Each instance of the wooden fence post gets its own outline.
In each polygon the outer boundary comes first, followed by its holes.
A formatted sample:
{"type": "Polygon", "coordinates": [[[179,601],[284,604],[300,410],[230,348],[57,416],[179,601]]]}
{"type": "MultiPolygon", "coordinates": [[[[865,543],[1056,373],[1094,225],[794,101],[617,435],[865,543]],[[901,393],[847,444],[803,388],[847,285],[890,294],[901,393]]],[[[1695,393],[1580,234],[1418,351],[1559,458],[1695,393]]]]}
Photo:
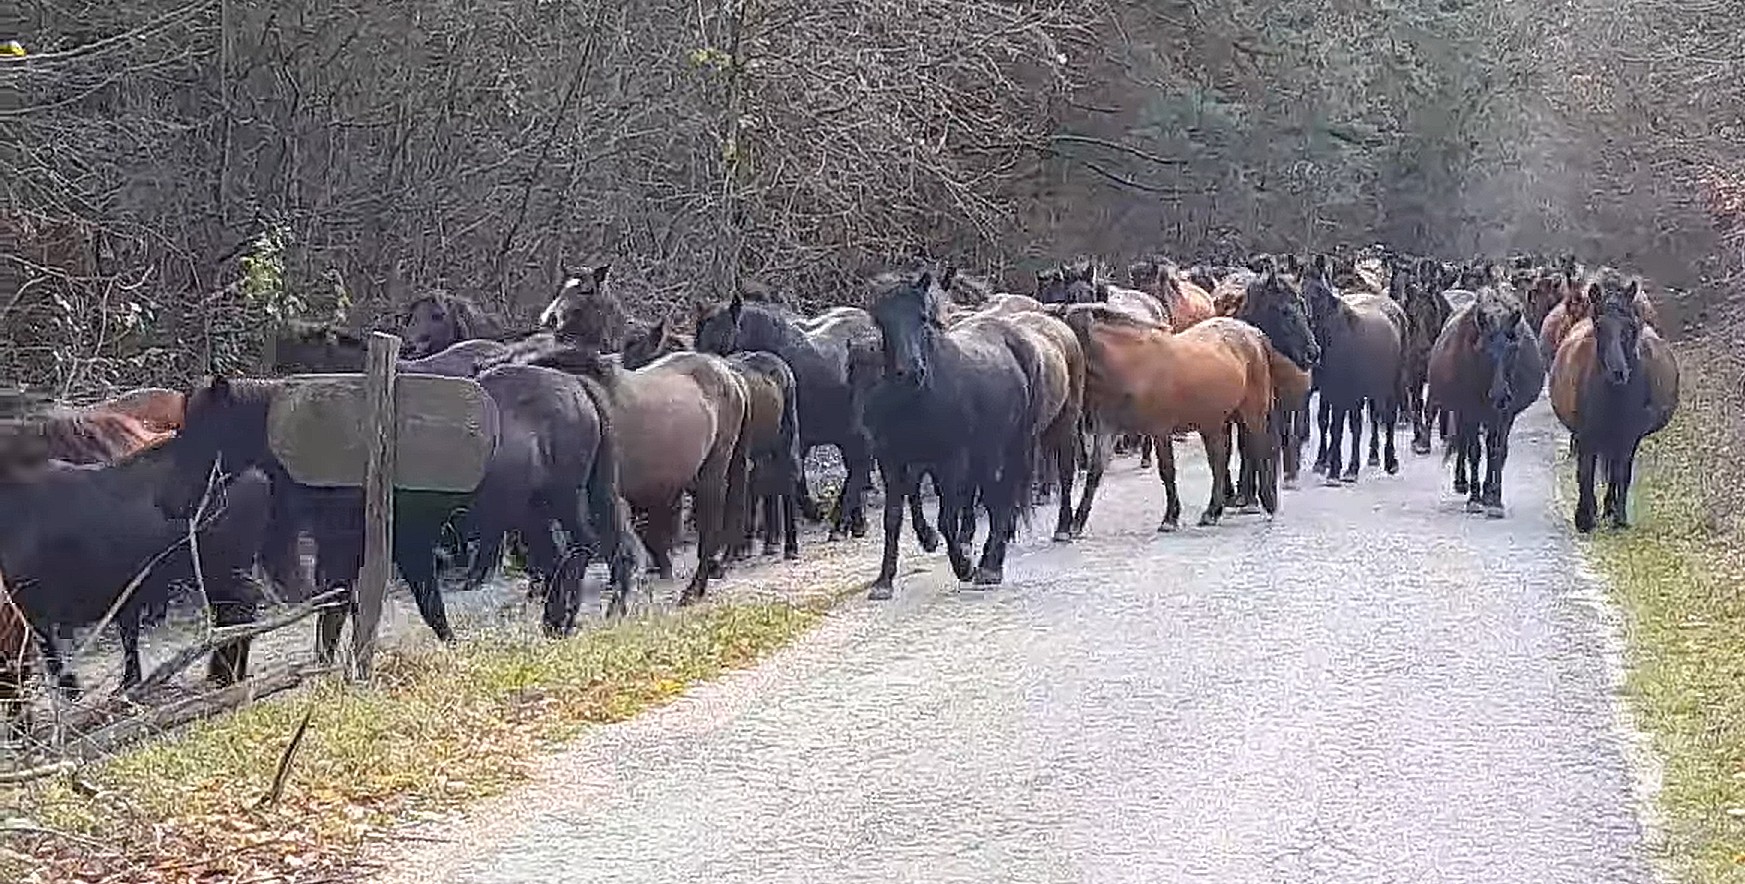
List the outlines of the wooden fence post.
{"type": "Polygon", "coordinates": [[[399,337],[376,331],[369,336],[365,368],[365,385],[370,427],[366,435],[369,446],[364,485],[365,503],[364,561],[356,587],[356,608],[353,624],[353,678],[366,681],[371,675],[377,631],[386,590],[393,571],[392,555],[393,503],[397,425],[396,405],[397,357],[401,346],[399,337]]]}

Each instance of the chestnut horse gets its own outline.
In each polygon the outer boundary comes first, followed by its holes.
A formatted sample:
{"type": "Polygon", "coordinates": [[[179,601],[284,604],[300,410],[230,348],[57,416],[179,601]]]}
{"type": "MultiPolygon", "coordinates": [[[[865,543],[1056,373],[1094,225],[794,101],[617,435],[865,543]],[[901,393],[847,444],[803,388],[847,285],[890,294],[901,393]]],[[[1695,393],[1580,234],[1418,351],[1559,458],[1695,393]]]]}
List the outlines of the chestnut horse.
{"type": "Polygon", "coordinates": [[[1171,435],[1179,431],[1199,431],[1212,473],[1212,494],[1199,524],[1216,525],[1229,497],[1230,424],[1235,423],[1252,462],[1262,465],[1258,491],[1262,507],[1270,514],[1277,508],[1277,476],[1268,423],[1274,397],[1267,339],[1253,325],[1220,316],[1199,323],[1178,334],[1159,323],[1148,322],[1102,304],[1057,307],[1083,346],[1087,359],[1086,403],[1098,428],[1082,498],[1074,517],[1074,532],[1082,531],[1107,463],[1106,434],[1111,431],[1140,433],[1156,439],[1159,475],[1166,493],[1166,509],[1158,531],[1173,531],[1178,527],[1181,508],[1177,487],[1171,435]]]}
{"type": "Polygon", "coordinates": [[[1664,428],[1672,419],[1679,401],[1679,368],[1670,349],[1642,314],[1640,282],[1632,278],[1627,283],[1615,272],[1605,272],[1594,282],[1597,296],[1591,317],[1574,324],[1559,346],[1550,374],[1550,391],[1554,412],[1575,437],[1579,495],[1573,519],[1578,530],[1586,533],[1595,527],[1595,466],[1604,466],[1607,488],[1601,514],[1616,528],[1628,527],[1627,506],[1635,456],[1642,440],[1664,428]]]}
{"type": "Polygon", "coordinates": [[[96,413],[100,412],[125,415],[138,421],[153,433],[172,433],[180,429],[186,409],[185,397],[182,392],[163,388],[139,388],[85,408],[86,412],[96,413]]]}
{"type": "Polygon", "coordinates": [[[1165,260],[1154,258],[1136,262],[1129,266],[1129,276],[1134,289],[1146,293],[1161,302],[1173,331],[1179,332],[1198,322],[1216,315],[1212,298],[1206,291],[1182,275],[1173,264],[1165,260]]]}
{"type": "MultiPolygon", "coordinates": [[[[1564,275],[1560,284],[1561,298],[1546,315],[1539,328],[1541,353],[1548,365],[1553,361],[1564,337],[1579,322],[1591,316],[1594,303],[1600,294],[1600,279],[1616,272],[1609,269],[1602,269],[1596,274],[1585,279],[1579,279],[1569,274],[1564,275]]],[[[1638,283],[1633,297],[1636,311],[1645,326],[1659,331],[1660,323],[1657,309],[1638,283]]]]}

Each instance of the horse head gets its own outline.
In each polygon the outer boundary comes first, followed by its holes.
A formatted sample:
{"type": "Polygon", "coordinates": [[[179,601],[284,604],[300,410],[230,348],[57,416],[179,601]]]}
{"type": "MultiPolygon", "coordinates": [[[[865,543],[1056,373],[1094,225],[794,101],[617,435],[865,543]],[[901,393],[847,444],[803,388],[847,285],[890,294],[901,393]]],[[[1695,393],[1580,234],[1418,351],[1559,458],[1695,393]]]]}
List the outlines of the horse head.
{"type": "Polygon", "coordinates": [[[591,268],[585,267],[568,274],[557,294],[539,316],[538,325],[571,342],[603,351],[618,349],[628,328],[628,317],[622,305],[607,285],[610,265],[604,264],[591,268]]]}
{"type": "Polygon", "coordinates": [[[640,368],[666,355],[691,349],[691,341],[682,333],[673,328],[667,320],[663,319],[630,338],[622,350],[621,359],[623,367],[628,370],[640,368]]]}
{"type": "Polygon", "coordinates": [[[1069,303],[1066,298],[1064,270],[1060,265],[1038,269],[1035,274],[1036,280],[1036,288],[1034,296],[1040,303],[1051,304],[1069,303]]]}
{"type": "Polygon", "coordinates": [[[1523,343],[1519,332],[1523,318],[1521,305],[1492,287],[1480,289],[1478,300],[1472,306],[1472,318],[1477,330],[1477,343],[1485,361],[1489,365],[1491,377],[1487,394],[1490,405],[1499,412],[1506,413],[1512,410],[1516,397],[1513,385],[1514,365],[1523,343]]]}
{"type": "Polygon", "coordinates": [[[727,305],[699,305],[694,324],[694,346],[701,352],[725,355],[742,349],[740,338],[744,316],[746,312],[744,299],[736,293],[727,305]]]}
{"type": "Polygon", "coordinates": [[[871,311],[883,339],[884,381],[901,386],[919,389],[925,387],[930,373],[928,358],[933,336],[942,328],[931,272],[924,271],[917,277],[905,275],[880,280],[879,292],[871,311]]]}
{"type": "Polygon", "coordinates": [[[1595,344],[1604,379],[1614,386],[1628,383],[1639,367],[1638,341],[1644,321],[1637,303],[1640,287],[1639,281],[1633,278],[1626,283],[1609,273],[1599,284],[1600,294],[1592,308],[1595,344]]]}
{"type": "Polygon", "coordinates": [[[221,474],[235,474],[269,465],[274,459],[269,447],[267,414],[273,390],[271,382],[233,381],[217,374],[184,394],[185,405],[182,428],[172,442],[171,476],[159,492],[158,506],[174,518],[189,518],[203,501],[214,468],[221,474]]]}
{"type": "Polygon", "coordinates": [[[1319,363],[1322,352],[1308,317],[1308,311],[1302,296],[1289,280],[1272,271],[1251,280],[1241,308],[1236,317],[1253,325],[1265,334],[1274,348],[1302,369],[1309,370],[1319,363]]]}
{"type": "Polygon", "coordinates": [[[494,336],[500,333],[498,325],[471,299],[442,292],[431,292],[421,296],[410,304],[401,328],[401,336],[404,342],[401,357],[407,359],[417,359],[437,353],[460,341],[494,336]]]}

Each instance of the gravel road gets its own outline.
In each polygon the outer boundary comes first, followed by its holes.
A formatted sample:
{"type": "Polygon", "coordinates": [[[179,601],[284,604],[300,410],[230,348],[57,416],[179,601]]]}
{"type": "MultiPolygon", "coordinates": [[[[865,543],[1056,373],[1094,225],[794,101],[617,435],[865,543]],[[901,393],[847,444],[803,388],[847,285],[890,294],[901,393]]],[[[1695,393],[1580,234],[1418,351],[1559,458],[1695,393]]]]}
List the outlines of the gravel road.
{"type": "MultiPolygon", "coordinates": [[[[1651,880],[1639,807],[1653,783],[1614,696],[1616,634],[1551,501],[1554,449],[1564,441],[1543,402],[1524,416],[1514,439],[1506,521],[1465,515],[1436,457],[1408,457],[1399,477],[1368,470],[1356,487],[1288,491],[1277,519],[1237,515],[1218,528],[1154,534],[1161,504],[1155,478],[1120,460],[1084,540],[1066,545],[1031,536],[1014,552],[1004,586],[987,592],[957,588],[939,556],[922,556],[907,536],[896,601],[849,603],[809,637],[758,668],[697,689],[684,700],[633,721],[597,730],[547,765],[538,781],[454,821],[429,824],[382,854],[388,882],[792,882],[813,881],[1622,882],[1651,880]]],[[[1179,445],[1187,511],[1197,514],[1209,481],[1196,444],[1179,445]]],[[[877,545],[869,540],[853,553],[869,578],[877,545]]]]}

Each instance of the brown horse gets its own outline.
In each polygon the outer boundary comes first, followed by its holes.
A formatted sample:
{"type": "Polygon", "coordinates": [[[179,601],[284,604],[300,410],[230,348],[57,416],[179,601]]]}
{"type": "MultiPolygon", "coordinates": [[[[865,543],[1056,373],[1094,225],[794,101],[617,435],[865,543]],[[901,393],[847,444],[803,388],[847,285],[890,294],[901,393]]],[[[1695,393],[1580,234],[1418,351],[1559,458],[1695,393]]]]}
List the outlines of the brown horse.
{"type": "Polygon", "coordinates": [[[172,433],[180,429],[186,409],[185,395],[179,391],[162,388],[139,388],[85,408],[86,412],[103,412],[125,415],[141,422],[148,429],[157,433],[172,433]]]}
{"type": "MultiPolygon", "coordinates": [[[[745,430],[751,489],[744,512],[732,512],[728,528],[730,535],[725,553],[727,561],[748,558],[760,504],[764,515],[764,555],[775,554],[778,526],[785,533],[784,559],[793,560],[799,558],[795,489],[801,469],[797,384],[791,369],[779,356],[763,351],[743,351],[726,357],[745,382],[748,396],[748,415],[745,430]]],[[[664,319],[631,339],[620,356],[624,367],[635,371],[668,354],[691,351],[693,343],[689,335],[672,330],[664,319]]]]}
{"type": "Polygon", "coordinates": [[[104,411],[57,409],[35,417],[0,420],[0,479],[18,477],[29,471],[44,466],[50,459],[75,464],[102,464],[113,463],[142,450],[155,447],[176,434],[153,430],[140,420],[126,414],[104,411]]]}
{"type": "MultiPolygon", "coordinates": [[[[1548,365],[1553,361],[1563,339],[1576,324],[1592,316],[1593,306],[1600,294],[1600,278],[1617,273],[1609,268],[1603,268],[1583,280],[1565,273],[1560,282],[1561,300],[1547,313],[1539,328],[1541,353],[1548,365]]],[[[1660,322],[1657,310],[1645,290],[1638,284],[1635,290],[1634,301],[1636,311],[1645,326],[1660,331],[1660,322]]]]}
{"type": "Polygon", "coordinates": [[[1206,291],[1188,279],[1170,262],[1155,258],[1136,262],[1129,266],[1129,276],[1134,289],[1144,292],[1161,302],[1168,317],[1172,330],[1178,332],[1198,322],[1216,315],[1214,303],[1206,291]]]}
{"type": "Polygon", "coordinates": [[[1074,517],[1074,533],[1083,530],[1107,461],[1106,432],[1138,432],[1156,439],[1159,474],[1166,492],[1166,510],[1158,531],[1176,530],[1181,508],[1177,489],[1171,435],[1178,431],[1198,431],[1207,452],[1213,478],[1211,496],[1199,524],[1216,525],[1232,490],[1227,488],[1230,455],[1229,424],[1236,423],[1253,461],[1264,465],[1258,494],[1267,513],[1277,511],[1277,485],[1267,421],[1274,399],[1267,340],[1254,326],[1218,316],[1176,334],[1162,324],[1147,322],[1103,305],[1075,305],[1060,309],[1087,356],[1086,402],[1098,427],[1083,495],[1074,517]]]}
{"type": "Polygon", "coordinates": [[[1415,267],[1397,266],[1390,275],[1390,296],[1404,313],[1406,333],[1402,382],[1404,390],[1400,404],[1413,432],[1412,451],[1425,455],[1431,451],[1429,423],[1434,414],[1425,397],[1430,350],[1452,311],[1451,305],[1440,289],[1440,268],[1426,258],[1415,267]]]}
{"type": "Polygon", "coordinates": [[[1042,371],[1035,390],[1037,415],[1041,424],[1032,430],[1039,440],[1040,469],[1035,473],[1042,478],[1042,488],[1053,487],[1058,497],[1058,516],[1053,541],[1070,540],[1073,525],[1072,490],[1077,471],[1080,442],[1078,433],[1083,414],[1086,367],[1084,352],[1073,330],[1060,319],[1042,312],[1041,304],[1032,301],[1036,309],[1018,309],[1022,306],[1011,303],[986,315],[1002,317],[1028,336],[1042,361],[1042,371]]]}
{"type": "Polygon", "coordinates": [[[596,267],[583,267],[567,273],[557,293],[538,318],[539,327],[553,333],[563,342],[600,352],[616,351],[621,347],[632,328],[629,314],[608,281],[610,265],[600,265],[596,267]]]}
{"type": "Polygon", "coordinates": [[[662,579],[672,577],[671,551],[679,530],[681,497],[687,491],[693,493],[698,530],[698,567],[678,601],[684,605],[701,599],[736,520],[731,516],[746,500],[748,395],[745,383],[731,364],[721,357],[695,352],[674,352],[634,371],[584,348],[566,348],[540,354],[529,361],[595,379],[603,386],[620,450],[620,494],[645,521],[640,534],[662,579]]]}
{"type": "MultiPolygon", "coordinates": [[[[1097,278],[1095,267],[1086,261],[1073,266],[1061,268],[1062,277],[1065,281],[1064,295],[1066,303],[1101,303],[1141,321],[1172,327],[1172,320],[1168,307],[1158,298],[1140,290],[1123,288],[1097,278]]],[[[1113,439],[1115,454],[1124,454],[1137,447],[1140,453],[1140,469],[1151,467],[1155,442],[1141,434],[1120,434],[1113,439]]]]}
{"type": "Polygon", "coordinates": [[[1573,520],[1579,531],[1590,532],[1595,524],[1594,482],[1596,465],[1605,467],[1607,487],[1602,513],[1616,529],[1628,527],[1627,504],[1636,452],[1642,440],[1666,427],[1675,413],[1679,397],[1679,367],[1669,347],[1646,320],[1640,305],[1641,286],[1638,280],[1625,281],[1615,272],[1605,272],[1594,281],[1597,294],[1592,316],[1577,323],[1563,339],[1550,372],[1550,392],[1554,411],[1575,438],[1579,495],[1573,520]]]}
{"type": "Polygon", "coordinates": [[[1252,271],[1240,270],[1221,279],[1211,292],[1215,313],[1221,316],[1239,316],[1243,310],[1243,303],[1250,285],[1257,275],[1252,271]]]}

